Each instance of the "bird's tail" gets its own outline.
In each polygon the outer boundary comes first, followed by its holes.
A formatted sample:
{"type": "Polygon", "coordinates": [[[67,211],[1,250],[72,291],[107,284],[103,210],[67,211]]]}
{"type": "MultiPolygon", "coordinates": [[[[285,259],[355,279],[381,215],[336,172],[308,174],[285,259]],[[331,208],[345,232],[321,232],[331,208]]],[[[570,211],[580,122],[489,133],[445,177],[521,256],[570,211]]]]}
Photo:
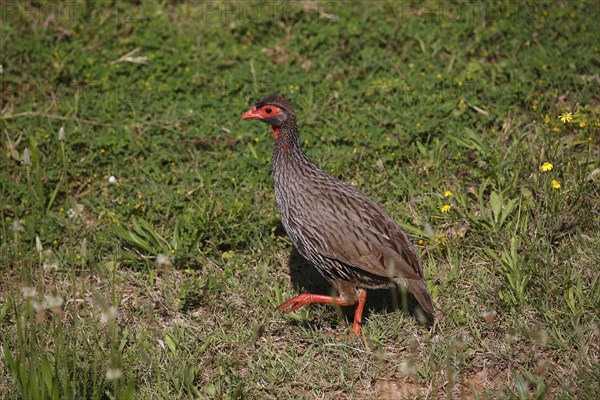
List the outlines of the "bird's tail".
{"type": "Polygon", "coordinates": [[[406,287],[407,291],[413,294],[425,312],[426,312],[432,316],[434,316],[434,306],[432,298],[429,292],[426,284],[424,280],[407,280],[407,285],[406,287]]]}

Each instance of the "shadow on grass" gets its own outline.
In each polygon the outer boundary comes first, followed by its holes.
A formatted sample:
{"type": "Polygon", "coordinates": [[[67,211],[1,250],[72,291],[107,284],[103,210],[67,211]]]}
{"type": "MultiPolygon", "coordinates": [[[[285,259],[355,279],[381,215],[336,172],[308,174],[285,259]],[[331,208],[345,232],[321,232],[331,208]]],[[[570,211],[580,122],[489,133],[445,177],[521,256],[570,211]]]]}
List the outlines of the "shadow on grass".
{"type": "MultiPolygon", "coordinates": [[[[294,287],[299,293],[307,293],[327,295],[338,295],[330,284],[325,280],[314,266],[307,260],[293,247],[288,262],[290,277],[292,283],[294,287]]],[[[417,307],[417,303],[413,296],[409,294],[403,298],[403,292],[397,287],[393,287],[388,289],[367,289],[367,298],[363,315],[363,319],[367,319],[371,313],[394,312],[402,308],[407,313],[418,320],[418,315],[423,313],[417,307]]],[[[346,320],[350,324],[353,322],[354,318],[355,307],[341,307],[342,312],[346,320]]],[[[432,316],[426,316],[426,323],[429,324],[433,322],[432,316]]]]}

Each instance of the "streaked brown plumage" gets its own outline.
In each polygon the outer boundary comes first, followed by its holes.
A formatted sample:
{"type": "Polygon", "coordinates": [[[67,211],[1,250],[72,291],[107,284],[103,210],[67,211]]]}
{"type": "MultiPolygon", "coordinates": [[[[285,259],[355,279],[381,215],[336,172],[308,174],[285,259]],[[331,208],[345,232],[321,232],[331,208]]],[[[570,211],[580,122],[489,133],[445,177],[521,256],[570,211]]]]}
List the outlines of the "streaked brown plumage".
{"type": "Polygon", "coordinates": [[[300,295],[282,304],[279,309],[285,312],[291,312],[306,304],[315,302],[337,304],[344,306],[358,303],[353,329],[359,336],[362,314],[367,288],[385,288],[397,284],[414,295],[424,311],[433,316],[434,306],[426,285],[418,255],[408,238],[391,218],[377,205],[355,188],[325,173],[301,151],[293,106],[284,98],[277,95],[269,95],[244,114],[241,119],[256,119],[271,125],[275,136],[275,141],[272,159],[272,169],[277,205],[280,212],[282,223],[298,252],[312,263],[339,293],[339,297],[306,294],[300,295]]]}

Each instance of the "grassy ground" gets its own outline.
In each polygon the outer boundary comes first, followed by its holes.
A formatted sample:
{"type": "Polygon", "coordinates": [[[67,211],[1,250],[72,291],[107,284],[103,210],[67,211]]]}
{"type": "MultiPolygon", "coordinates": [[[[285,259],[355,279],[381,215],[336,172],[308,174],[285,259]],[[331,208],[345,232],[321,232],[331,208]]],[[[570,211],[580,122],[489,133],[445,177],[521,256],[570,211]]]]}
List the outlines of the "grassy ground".
{"type": "Polygon", "coordinates": [[[228,2],[55,3],[3,1],[1,18],[1,164],[0,397],[8,399],[375,398],[600,398],[600,230],[600,80],[599,5],[595,2],[461,4],[381,2],[260,3],[228,2]],[[410,314],[394,306],[395,292],[370,292],[363,341],[332,339],[326,333],[348,331],[351,311],[315,305],[285,317],[274,310],[278,303],[305,290],[328,292],[328,287],[293,250],[278,221],[270,176],[271,133],[265,125],[238,121],[241,113],[270,91],[285,94],[296,104],[305,151],[328,172],[357,186],[382,205],[418,245],[438,311],[434,326],[420,326],[410,314]]]}

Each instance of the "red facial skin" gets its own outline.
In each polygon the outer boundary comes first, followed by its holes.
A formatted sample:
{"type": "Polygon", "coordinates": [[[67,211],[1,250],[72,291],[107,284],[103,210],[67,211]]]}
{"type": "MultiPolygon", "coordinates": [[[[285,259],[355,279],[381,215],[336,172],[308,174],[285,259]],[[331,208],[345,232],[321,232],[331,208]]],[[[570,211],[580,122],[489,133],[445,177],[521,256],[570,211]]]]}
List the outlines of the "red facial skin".
{"type": "MultiPolygon", "coordinates": [[[[276,117],[282,110],[278,107],[269,105],[265,105],[257,109],[256,106],[251,109],[243,114],[241,118],[242,120],[247,119],[265,120],[276,117]]],[[[279,128],[272,125],[272,128],[274,132],[275,139],[279,139],[280,133],[279,128]]]]}

